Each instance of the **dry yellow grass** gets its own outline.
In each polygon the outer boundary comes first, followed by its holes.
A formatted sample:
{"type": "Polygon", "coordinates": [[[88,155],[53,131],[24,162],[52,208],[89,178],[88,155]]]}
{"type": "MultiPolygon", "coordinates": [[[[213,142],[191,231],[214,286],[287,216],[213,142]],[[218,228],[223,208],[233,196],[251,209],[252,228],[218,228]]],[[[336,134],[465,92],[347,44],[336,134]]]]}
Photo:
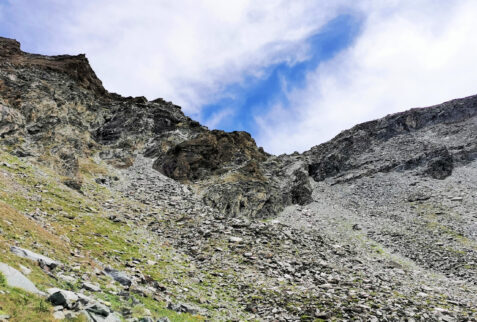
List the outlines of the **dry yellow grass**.
{"type": "Polygon", "coordinates": [[[8,205],[1,201],[0,202],[0,219],[4,222],[0,224],[0,225],[16,234],[25,234],[26,232],[30,235],[35,236],[35,240],[42,243],[47,243],[53,248],[57,250],[66,251],[67,249],[62,240],[57,236],[49,232],[38,224],[32,220],[24,216],[8,205]]]}

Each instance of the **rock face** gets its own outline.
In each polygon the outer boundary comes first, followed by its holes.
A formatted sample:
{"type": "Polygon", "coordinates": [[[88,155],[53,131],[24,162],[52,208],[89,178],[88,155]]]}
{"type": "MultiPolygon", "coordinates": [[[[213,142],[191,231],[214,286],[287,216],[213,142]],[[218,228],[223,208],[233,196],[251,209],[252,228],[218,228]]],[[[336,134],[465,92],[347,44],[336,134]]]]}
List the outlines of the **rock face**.
{"type": "Polygon", "coordinates": [[[161,99],[148,101],[143,97],[125,98],[104,89],[83,55],[75,56],[56,56],[52,57],[28,54],[21,51],[18,42],[0,37],[0,50],[4,59],[0,62],[0,132],[2,143],[8,145],[18,156],[35,156],[42,162],[54,168],[66,177],[64,184],[80,192],[82,181],[79,174],[80,160],[84,158],[97,157],[119,168],[126,168],[132,165],[137,153],[156,159],[154,168],[172,178],[190,184],[201,193],[207,203],[229,212],[234,216],[241,215],[266,217],[275,214],[297,198],[296,194],[292,197],[290,192],[282,193],[279,183],[265,176],[271,169],[265,169],[262,165],[270,156],[257,146],[248,133],[242,132],[227,133],[222,131],[211,131],[185,116],[179,107],[161,99]],[[222,187],[211,187],[218,184],[222,187]]]}
{"type": "Polygon", "coordinates": [[[381,119],[361,124],[341,133],[331,141],[313,148],[305,153],[309,163],[309,173],[315,181],[321,181],[333,177],[345,180],[380,172],[417,170],[421,175],[437,179],[444,179],[452,174],[455,165],[462,165],[474,160],[477,154],[477,146],[475,142],[477,131],[475,120],[477,113],[477,96],[455,100],[439,105],[431,107],[411,110],[391,115],[381,119]]]}
{"type": "Polygon", "coordinates": [[[258,149],[254,141],[248,133],[244,132],[235,132],[229,133],[222,131],[215,130],[208,132],[202,133],[190,140],[185,141],[177,145],[166,153],[163,158],[157,159],[154,165],[156,169],[173,179],[183,181],[196,181],[207,178],[212,175],[218,175],[226,173],[228,169],[233,169],[240,168],[245,175],[249,175],[251,179],[263,180],[263,176],[258,167],[258,163],[265,160],[267,156],[263,151],[258,149]]]}
{"type": "Polygon", "coordinates": [[[29,54],[20,50],[20,43],[15,40],[0,37],[0,57],[9,63],[11,67],[20,68],[37,68],[49,72],[53,71],[67,75],[74,80],[85,89],[93,91],[102,94],[106,92],[102,85],[102,83],[98,78],[90,66],[88,61],[84,54],[73,56],[68,55],[52,56],[47,57],[39,55],[29,54]]]}

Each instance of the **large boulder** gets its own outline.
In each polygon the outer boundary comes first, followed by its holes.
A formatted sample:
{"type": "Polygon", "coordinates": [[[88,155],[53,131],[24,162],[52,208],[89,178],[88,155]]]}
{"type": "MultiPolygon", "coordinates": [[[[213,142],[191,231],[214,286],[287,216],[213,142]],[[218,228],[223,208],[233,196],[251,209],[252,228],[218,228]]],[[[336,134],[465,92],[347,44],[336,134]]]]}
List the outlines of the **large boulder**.
{"type": "Polygon", "coordinates": [[[13,253],[18,256],[32,260],[38,262],[39,264],[43,264],[47,266],[48,268],[53,269],[61,265],[61,263],[45,256],[33,252],[29,250],[14,246],[13,245],[10,249],[12,253],[13,253]]]}
{"type": "Polygon", "coordinates": [[[77,304],[80,298],[77,294],[71,291],[63,290],[56,288],[52,288],[48,290],[49,296],[47,300],[56,306],[63,306],[64,308],[71,309],[75,309],[77,308],[77,304]]]}
{"type": "Polygon", "coordinates": [[[11,287],[19,288],[25,291],[36,294],[43,295],[44,293],[37,289],[35,285],[26,277],[19,271],[12,267],[4,263],[0,263],[0,271],[4,276],[6,280],[7,285],[11,287]]]}

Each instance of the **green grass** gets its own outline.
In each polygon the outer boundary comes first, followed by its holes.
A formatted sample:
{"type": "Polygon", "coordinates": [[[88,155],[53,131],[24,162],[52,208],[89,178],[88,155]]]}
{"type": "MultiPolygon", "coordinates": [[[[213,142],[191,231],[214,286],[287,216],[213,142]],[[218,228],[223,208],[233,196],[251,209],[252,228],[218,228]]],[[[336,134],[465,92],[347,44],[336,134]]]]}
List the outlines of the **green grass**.
{"type": "Polygon", "coordinates": [[[5,314],[10,316],[10,321],[54,321],[52,314],[52,306],[40,297],[23,291],[19,289],[9,287],[2,284],[0,288],[4,294],[0,294],[0,314],[5,314]]]}
{"type": "MultiPolygon", "coordinates": [[[[99,283],[105,293],[97,296],[109,302],[114,310],[119,311],[126,306],[131,306],[138,318],[142,308],[149,310],[156,317],[167,316],[173,321],[201,321],[203,317],[179,313],[166,309],[166,303],[147,297],[135,296],[141,304],[133,306],[112,293],[108,286],[113,282],[109,277],[93,275],[93,269],[97,267],[97,261],[109,266],[126,271],[125,263],[133,258],[141,259],[142,263],[138,267],[145,274],[165,285],[174,294],[177,289],[185,286],[192,290],[193,286],[188,279],[189,265],[187,259],[176,253],[170,246],[161,244],[159,240],[146,241],[144,235],[135,228],[124,224],[114,223],[107,219],[110,212],[102,210],[102,203],[110,199],[116,204],[122,205],[122,209],[141,209],[145,206],[127,199],[94,182],[94,174],[105,174],[103,167],[90,162],[82,162],[85,181],[83,187],[85,194],[81,194],[68,188],[61,183],[63,178],[53,171],[38,164],[28,164],[16,157],[0,151],[0,161],[7,162],[8,166],[0,165],[0,228],[3,232],[0,236],[0,261],[16,267],[21,264],[33,270],[29,277],[39,289],[44,290],[50,287],[58,287],[75,291],[80,287],[50,278],[34,263],[26,259],[17,257],[7,250],[13,244],[36,251],[73,266],[79,265],[81,274],[88,274],[93,282],[99,283]],[[46,213],[45,220],[49,225],[45,227],[39,222],[34,221],[22,214],[35,212],[37,208],[46,213]],[[83,257],[71,257],[71,251],[77,248],[83,257]],[[157,265],[151,266],[145,265],[148,259],[156,261],[157,265]],[[73,219],[62,215],[63,211],[72,215],[73,219]],[[174,279],[179,280],[179,286],[169,282],[174,279]],[[116,256],[121,262],[115,261],[116,256]]],[[[43,300],[17,290],[12,290],[0,296],[0,309],[16,319],[12,321],[52,321],[50,306],[43,300]],[[24,301],[29,313],[21,314],[18,309],[24,301]]],[[[122,288],[116,283],[118,289],[122,288]]]]}
{"type": "Polygon", "coordinates": [[[4,275],[0,272],[0,287],[6,287],[6,279],[4,275]]]}

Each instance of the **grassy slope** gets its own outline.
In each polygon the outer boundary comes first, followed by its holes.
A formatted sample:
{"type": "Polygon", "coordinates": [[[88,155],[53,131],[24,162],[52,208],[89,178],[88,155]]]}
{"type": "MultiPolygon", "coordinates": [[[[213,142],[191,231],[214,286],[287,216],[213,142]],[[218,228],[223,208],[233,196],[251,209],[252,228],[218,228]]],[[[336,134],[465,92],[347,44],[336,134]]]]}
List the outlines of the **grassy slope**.
{"type": "MultiPolygon", "coordinates": [[[[121,269],[125,269],[124,264],[134,258],[142,259],[137,268],[144,274],[160,282],[174,277],[179,278],[187,273],[188,263],[166,245],[161,244],[155,240],[146,240],[146,235],[137,233],[137,228],[132,225],[114,223],[107,219],[109,211],[101,206],[105,203],[119,204],[127,210],[134,209],[139,212],[141,205],[134,204],[121,196],[112,195],[108,190],[94,183],[91,175],[97,173],[106,173],[105,169],[86,159],[81,164],[83,175],[85,195],[81,194],[68,188],[61,183],[63,179],[50,170],[39,165],[31,165],[5,152],[0,152],[0,228],[2,232],[0,236],[0,260],[18,269],[20,264],[33,270],[29,277],[41,291],[51,287],[59,287],[75,290],[80,287],[80,281],[75,285],[48,277],[34,262],[14,256],[9,250],[10,246],[15,245],[36,251],[60,261],[84,274],[88,274],[91,280],[100,284],[104,292],[97,297],[102,298],[117,310],[127,306],[139,317],[146,307],[155,317],[167,316],[173,321],[188,321],[203,320],[200,316],[181,314],[165,309],[165,304],[161,296],[150,297],[134,296],[141,304],[124,303],[113,291],[120,288],[106,276],[93,274],[99,263],[121,269]],[[24,214],[38,214],[35,221],[24,214]],[[147,260],[158,261],[157,265],[147,265],[147,260]],[[80,256],[73,256],[74,252],[80,256]]],[[[10,293],[0,295],[0,309],[3,313],[11,315],[13,321],[24,321],[33,319],[37,321],[51,321],[51,306],[42,299],[30,294],[1,286],[10,293]]]]}

